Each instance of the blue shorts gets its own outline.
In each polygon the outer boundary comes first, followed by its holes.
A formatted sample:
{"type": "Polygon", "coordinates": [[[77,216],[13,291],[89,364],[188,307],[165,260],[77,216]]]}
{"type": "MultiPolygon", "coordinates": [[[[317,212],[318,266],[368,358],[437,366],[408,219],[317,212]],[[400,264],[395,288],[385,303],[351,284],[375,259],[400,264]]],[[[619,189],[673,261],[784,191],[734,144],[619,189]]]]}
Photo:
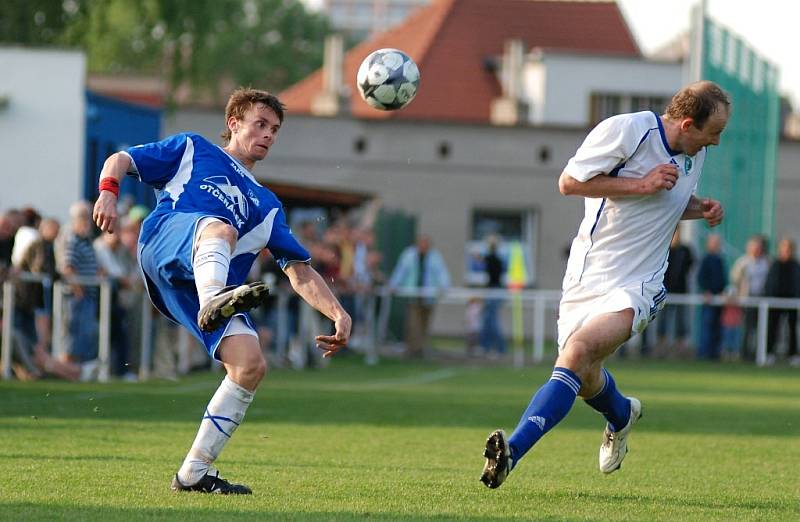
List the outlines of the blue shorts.
{"type": "MultiPolygon", "coordinates": [[[[157,232],[140,241],[138,247],[138,259],[147,291],[154,306],[167,318],[183,326],[205,346],[210,356],[219,360],[217,349],[230,323],[210,333],[202,332],[197,323],[197,316],[200,306],[192,268],[193,245],[197,223],[204,217],[217,217],[199,213],[170,212],[158,215],[148,216],[147,220],[156,220],[148,223],[148,228],[157,232]]],[[[255,325],[248,314],[240,314],[250,328],[255,329],[255,325]]],[[[245,281],[234,281],[230,272],[227,285],[241,284],[245,281]]]]}

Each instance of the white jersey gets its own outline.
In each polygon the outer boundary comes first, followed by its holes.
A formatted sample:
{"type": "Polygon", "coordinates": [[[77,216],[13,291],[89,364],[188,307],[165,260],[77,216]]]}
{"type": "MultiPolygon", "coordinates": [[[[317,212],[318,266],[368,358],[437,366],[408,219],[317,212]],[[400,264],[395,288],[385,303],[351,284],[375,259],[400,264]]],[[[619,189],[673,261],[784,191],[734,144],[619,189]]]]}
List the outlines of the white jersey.
{"type": "Polygon", "coordinates": [[[572,244],[564,284],[575,282],[596,292],[603,293],[615,288],[637,284],[661,283],[666,270],[669,245],[675,228],[697,186],[706,154],[705,147],[694,158],[673,150],[668,145],[660,115],[647,111],[615,116],[603,121],[592,130],[565,168],[566,173],[582,183],[600,174],[630,178],[644,178],[656,165],[672,163],[678,167],[678,181],[671,190],[662,190],[652,195],[609,198],[585,198],[585,215],[572,244]]]}

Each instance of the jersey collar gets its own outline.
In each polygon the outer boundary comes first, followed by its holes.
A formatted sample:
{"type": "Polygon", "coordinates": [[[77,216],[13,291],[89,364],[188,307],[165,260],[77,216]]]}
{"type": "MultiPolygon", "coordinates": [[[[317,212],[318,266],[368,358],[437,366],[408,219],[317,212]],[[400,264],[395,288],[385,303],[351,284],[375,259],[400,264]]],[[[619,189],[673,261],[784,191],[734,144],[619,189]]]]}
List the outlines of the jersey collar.
{"type": "Polygon", "coordinates": [[[236,163],[236,165],[240,168],[240,172],[250,179],[252,181],[257,184],[259,184],[255,178],[252,174],[239,160],[229,153],[223,148],[218,145],[216,146],[227,156],[236,163]]]}
{"type": "Polygon", "coordinates": [[[654,115],[656,119],[658,126],[659,133],[664,147],[667,152],[670,156],[675,156],[683,153],[682,152],[673,150],[669,145],[665,133],[664,127],[661,118],[655,111],[651,111],[654,115]]]}

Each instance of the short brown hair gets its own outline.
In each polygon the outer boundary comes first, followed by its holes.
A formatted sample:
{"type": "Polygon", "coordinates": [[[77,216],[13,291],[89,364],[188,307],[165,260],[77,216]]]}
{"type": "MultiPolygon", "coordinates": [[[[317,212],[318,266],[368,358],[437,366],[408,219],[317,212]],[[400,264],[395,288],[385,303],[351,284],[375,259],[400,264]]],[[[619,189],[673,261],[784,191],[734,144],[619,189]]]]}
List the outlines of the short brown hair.
{"type": "Polygon", "coordinates": [[[686,86],[674,95],[666,109],[666,113],[669,118],[676,120],[689,117],[693,119],[693,125],[699,129],[703,127],[711,114],[715,113],[721,104],[728,110],[731,103],[728,94],[714,82],[708,81],[699,81],[686,86]]]}
{"type": "Polygon", "coordinates": [[[229,144],[231,137],[231,131],[227,126],[227,122],[230,117],[234,117],[240,121],[244,116],[245,112],[260,103],[272,109],[278,117],[280,122],[283,123],[285,106],[276,96],[266,91],[255,89],[248,87],[239,87],[231,95],[227,103],[225,113],[225,119],[226,125],[224,130],[221,135],[225,145],[229,144]]]}

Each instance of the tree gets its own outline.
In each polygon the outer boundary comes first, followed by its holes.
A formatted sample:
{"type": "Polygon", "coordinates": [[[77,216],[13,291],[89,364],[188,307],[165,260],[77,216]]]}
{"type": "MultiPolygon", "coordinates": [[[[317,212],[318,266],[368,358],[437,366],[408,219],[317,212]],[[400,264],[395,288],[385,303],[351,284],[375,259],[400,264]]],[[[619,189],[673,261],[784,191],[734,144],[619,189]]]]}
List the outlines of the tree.
{"type": "Polygon", "coordinates": [[[330,30],[327,18],[310,12],[297,0],[63,0],[4,0],[0,5],[0,42],[33,45],[57,45],[81,48],[87,53],[88,67],[91,72],[149,74],[164,76],[173,92],[180,87],[189,87],[192,100],[209,96],[217,100],[234,85],[250,85],[277,91],[299,80],[320,66],[323,52],[322,42],[330,30]]]}

